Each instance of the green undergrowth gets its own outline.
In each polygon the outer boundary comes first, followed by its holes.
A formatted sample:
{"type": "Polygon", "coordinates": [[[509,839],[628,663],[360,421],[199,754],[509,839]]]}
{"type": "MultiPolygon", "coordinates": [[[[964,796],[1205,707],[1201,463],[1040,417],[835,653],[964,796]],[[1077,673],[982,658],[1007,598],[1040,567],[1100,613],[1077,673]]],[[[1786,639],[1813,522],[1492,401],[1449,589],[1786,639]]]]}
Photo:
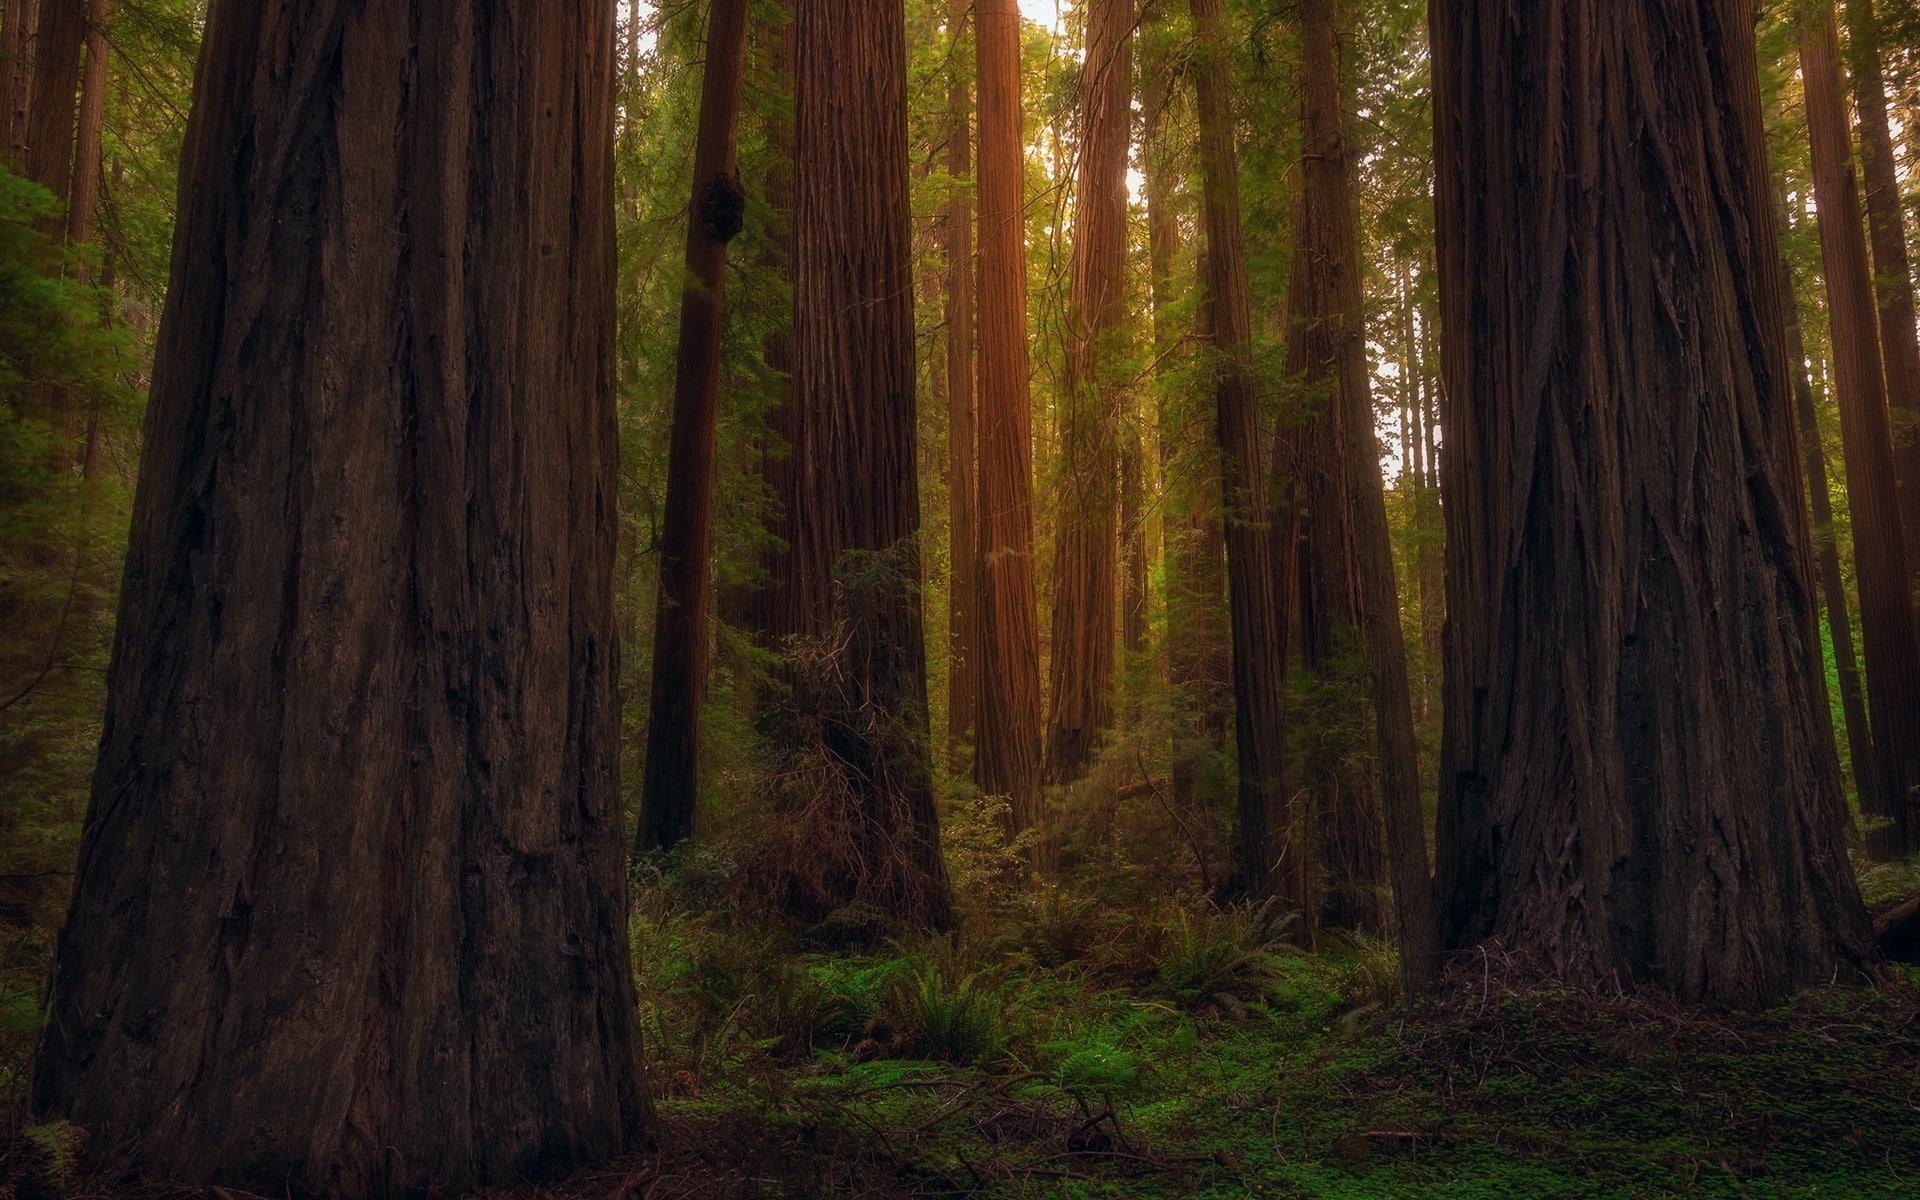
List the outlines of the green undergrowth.
{"type": "Polygon", "coordinates": [[[1899,969],[1885,987],[1818,989],[1765,1014],[1730,1016],[1692,1011],[1656,998],[1513,990],[1469,972],[1439,1002],[1410,1013],[1397,1003],[1391,951],[1366,937],[1331,937],[1313,954],[1291,944],[1288,927],[1255,913],[1162,897],[1133,907],[1030,905],[1031,923],[980,943],[945,938],[838,950],[683,909],[642,917],[636,937],[650,1061],[662,1112],[664,1156],[647,1169],[659,1195],[1205,1197],[1911,1197],[1920,1194],[1920,978],[1899,969]]]}

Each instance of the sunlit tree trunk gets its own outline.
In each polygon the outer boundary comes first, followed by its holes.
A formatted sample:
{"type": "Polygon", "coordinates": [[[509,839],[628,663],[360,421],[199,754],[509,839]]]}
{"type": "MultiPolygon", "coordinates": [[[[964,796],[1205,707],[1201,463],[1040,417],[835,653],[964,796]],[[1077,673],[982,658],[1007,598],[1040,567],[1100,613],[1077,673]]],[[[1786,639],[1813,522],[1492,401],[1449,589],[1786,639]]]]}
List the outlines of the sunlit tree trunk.
{"type": "Polygon", "coordinates": [[[1864,650],[1867,693],[1877,775],[1872,791],[1883,824],[1868,839],[1876,854],[1898,856],[1913,852],[1920,840],[1920,633],[1914,620],[1879,343],[1875,339],[1874,289],[1847,124],[1836,31],[1830,2],[1806,14],[1800,29],[1800,50],[1834,361],[1835,389],[1840,409],[1864,650]]]}
{"type": "Polygon", "coordinates": [[[1127,234],[1126,174],[1130,141],[1133,0],[1094,0],[1088,11],[1087,52],[1082,66],[1079,160],[1075,195],[1067,318],[1069,343],[1058,408],[1061,459],[1054,562],[1046,780],[1068,784],[1084,773],[1111,718],[1117,594],[1117,399],[1122,383],[1116,363],[1124,330],[1127,234]]]}
{"type": "Polygon", "coordinates": [[[1920,338],[1917,334],[1914,289],[1888,112],[1878,24],[1872,0],[1847,0],[1850,49],[1854,67],[1853,87],[1858,118],[1867,215],[1871,241],[1889,411],[1894,439],[1894,465],[1901,515],[1910,596],[1920,598],[1920,338]]]}
{"type": "Polygon", "coordinates": [[[796,106],[793,378],[799,501],[792,511],[793,596],[807,636],[831,646],[838,663],[831,679],[796,685],[820,689],[795,701],[823,713],[827,744],[820,749],[844,767],[856,811],[844,823],[860,832],[864,879],[852,880],[842,902],[874,903],[907,925],[941,928],[951,921],[951,896],[940,848],[931,773],[919,552],[919,515],[904,11],[900,0],[796,0],[793,31],[796,106]]]}
{"type": "Polygon", "coordinates": [[[1324,603],[1306,649],[1310,667],[1326,672],[1345,630],[1359,639],[1374,717],[1378,798],[1368,777],[1334,780],[1331,801],[1319,815],[1330,920],[1364,928],[1381,928],[1377,889],[1391,870],[1404,973],[1412,992],[1425,991],[1435,973],[1437,948],[1406,659],[1374,421],[1352,172],[1345,138],[1335,0],[1300,0],[1304,96],[1303,203],[1295,271],[1293,355],[1319,411],[1308,432],[1319,452],[1305,466],[1315,477],[1308,540],[1320,582],[1312,589],[1324,603]]]}
{"type": "Polygon", "coordinates": [[[727,245],[741,228],[745,203],[735,162],[750,0],[715,0],[710,9],[685,254],[666,496],[660,549],[661,571],[654,635],[651,692],[637,851],[669,850],[692,833],[699,777],[700,713],[708,673],[711,572],[710,562],[713,472],[720,382],[727,245]]]}
{"type": "Polygon", "coordinates": [[[1656,985],[1690,1001],[1752,1006],[1862,968],[1874,952],[1843,843],[1843,790],[1811,652],[1814,619],[1750,0],[1432,0],[1436,188],[1447,442],[1444,469],[1449,596],[1439,858],[1444,945],[1495,948],[1520,970],[1604,986],[1656,985]]]}
{"type": "Polygon", "coordinates": [[[35,1111],[88,1129],[91,1154],[171,1181],[347,1197],[463,1192],[551,1178],[638,1148],[649,1108],[637,1058],[618,789],[612,127],[612,4],[463,6],[424,26],[411,3],[219,0],[211,8],[188,127],[168,303],[161,322],[97,774],[32,1082],[35,1111]]]}
{"type": "Polygon", "coordinates": [[[1319,912],[1313,890],[1317,873],[1304,857],[1312,841],[1301,806],[1288,798],[1281,780],[1285,667],[1284,626],[1268,521],[1267,482],[1259,441],[1258,400],[1253,370],[1246,259],[1241,227],[1237,157],[1228,103],[1229,79],[1219,0],[1190,0],[1200,49],[1193,68],[1199,126],[1208,258],[1205,286],[1211,304],[1216,427],[1221,464],[1239,775],[1234,861],[1236,891],[1255,898],[1272,898],[1301,915],[1303,937],[1310,943],[1319,912]]]}
{"type": "MultiPolygon", "coordinates": [[[[963,59],[957,52],[949,65],[948,104],[951,125],[946,162],[955,186],[945,214],[944,238],[948,272],[946,370],[949,428],[950,584],[949,641],[951,655],[948,720],[950,766],[958,774],[970,774],[979,685],[977,616],[980,590],[979,532],[975,511],[978,498],[978,475],[975,464],[976,425],[973,203],[966,184],[971,182],[971,97],[963,59]]],[[[953,44],[959,46],[969,19],[969,0],[953,0],[947,17],[953,44]]]]}
{"type": "Polygon", "coordinates": [[[1019,47],[1020,14],[1015,0],[977,0],[979,160],[978,165],[979,242],[978,518],[980,535],[978,633],[977,781],[984,794],[1008,797],[1015,831],[1033,828],[1039,820],[1041,761],[1039,659],[1034,570],[1024,208],[1024,165],[1019,47]]]}

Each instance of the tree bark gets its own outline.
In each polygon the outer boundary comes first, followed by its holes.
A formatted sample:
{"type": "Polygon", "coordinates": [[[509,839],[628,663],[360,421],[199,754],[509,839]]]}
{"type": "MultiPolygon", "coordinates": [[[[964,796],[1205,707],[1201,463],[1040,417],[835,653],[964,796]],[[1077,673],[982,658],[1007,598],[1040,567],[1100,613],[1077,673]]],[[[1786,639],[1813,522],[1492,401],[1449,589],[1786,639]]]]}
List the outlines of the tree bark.
{"type": "MultiPolygon", "coordinates": [[[[77,97],[86,24],[86,0],[41,0],[31,56],[32,68],[24,137],[23,175],[51,191],[63,206],[71,195],[75,142],[77,97]]],[[[58,238],[65,231],[64,212],[49,217],[45,232],[58,238]]]]}
{"type": "Polygon", "coordinates": [[[179,1182],[358,1198],[553,1178],[637,1148],[650,1112],[636,1057],[616,765],[614,287],[610,1],[553,12],[513,2],[425,15],[417,4],[216,0],[209,17],[183,157],[175,253],[156,359],[98,770],[33,1078],[35,1111],[89,1129],[89,1155],[179,1182]]]}
{"type": "Polygon", "coordinates": [[[1910,597],[1920,599],[1920,335],[1916,334],[1915,297],[1881,62],[1879,30],[1872,0],[1847,0],[1850,50],[1855,66],[1853,79],[1860,134],[1865,194],[1893,442],[1894,462],[1910,597]]]}
{"type": "Polygon", "coordinates": [[[1751,0],[1432,0],[1436,186],[1443,351],[1448,610],[1439,861],[1444,946],[1500,948],[1521,970],[1606,986],[1660,985],[1687,1001],[1756,1006],[1871,962],[1873,946],[1844,849],[1841,781],[1807,641],[1815,635],[1757,72],[1751,0]]]}
{"type": "Polygon", "coordinates": [[[862,878],[846,880],[845,903],[869,902],[909,925],[942,929],[951,922],[951,896],[940,849],[931,774],[920,571],[904,8],[899,0],[797,0],[793,27],[796,109],[794,245],[794,384],[800,502],[792,512],[795,598],[809,637],[833,645],[841,657],[835,678],[816,695],[798,698],[824,715],[828,754],[853,782],[851,826],[861,831],[862,878]]]}
{"type": "Polygon", "coordinates": [[[109,67],[108,33],[114,0],[92,0],[87,19],[85,46],[85,65],[82,78],[67,230],[67,239],[75,245],[90,242],[100,197],[102,140],[109,67]]]}
{"type": "Polygon", "coordinates": [[[976,0],[978,72],[979,336],[979,603],[977,781],[984,794],[1008,797],[1014,833],[1034,828],[1040,821],[1041,742],[1038,632],[1034,577],[1029,374],[1027,338],[1022,111],[1019,48],[1020,15],[1015,0],[976,0]]]}
{"type": "Polygon", "coordinates": [[[1062,462],[1055,535],[1046,780],[1054,784],[1069,784],[1084,774],[1106,729],[1111,725],[1117,594],[1117,397],[1122,384],[1116,364],[1124,334],[1127,233],[1126,176],[1131,135],[1133,0],[1093,0],[1087,14],[1087,47],[1080,78],[1081,114],[1067,313],[1069,343],[1057,413],[1062,462]]]}
{"type": "Polygon", "coordinates": [[[32,24],[37,4],[32,0],[0,0],[0,165],[17,173],[24,169],[25,135],[28,91],[31,79],[32,24]]]}
{"type": "Polygon", "coordinates": [[[1239,775],[1234,864],[1234,889],[1253,898],[1277,900],[1286,910],[1300,912],[1303,938],[1311,944],[1319,912],[1313,893],[1317,872],[1304,856],[1312,842],[1299,805],[1288,798],[1281,780],[1285,667],[1284,627],[1266,499],[1268,482],[1259,445],[1258,402],[1253,371],[1246,259],[1241,227],[1237,158],[1230,112],[1220,0],[1190,0],[1199,50],[1194,66],[1209,268],[1204,282],[1212,312],[1217,434],[1221,464],[1239,775]]]}
{"type": "Polygon", "coordinates": [[[1830,2],[1806,14],[1800,28],[1800,52],[1833,346],[1836,395],[1840,406],[1868,694],[1877,776],[1873,791],[1883,824],[1869,835],[1869,849],[1881,856],[1903,856],[1920,847],[1920,632],[1916,629],[1879,346],[1875,339],[1874,290],[1846,119],[1837,36],[1830,2]]]}
{"type": "MultiPolygon", "coordinates": [[[[971,97],[960,54],[955,53],[949,66],[948,103],[951,122],[946,164],[954,185],[945,216],[944,238],[948,272],[946,374],[949,411],[950,591],[949,762],[955,774],[971,775],[979,684],[977,615],[980,602],[979,532],[976,511],[979,484],[975,461],[976,425],[973,203],[967,186],[971,181],[971,97]]],[[[955,47],[962,42],[971,7],[968,0],[953,0],[948,13],[949,30],[955,47]]]]}
{"type": "Polygon", "coordinates": [[[671,849],[692,834],[699,780],[700,714],[708,673],[711,566],[712,489],[724,322],[727,245],[741,228],[745,202],[735,162],[750,0],[714,0],[710,9],[700,115],[696,138],[681,304],[667,490],[661,540],[661,575],[656,615],[648,731],[636,852],[671,849]]]}
{"type": "MultiPolygon", "coordinates": [[[[1334,610],[1325,615],[1359,635],[1371,688],[1380,792],[1377,800],[1366,777],[1337,788],[1336,802],[1321,815],[1328,890],[1345,889],[1344,905],[1326,914],[1346,924],[1377,928],[1382,924],[1369,902],[1390,868],[1406,989],[1417,996],[1429,989],[1437,969],[1437,943],[1405,650],[1374,422],[1352,177],[1345,136],[1335,0],[1300,0],[1304,88],[1303,217],[1294,268],[1305,307],[1294,309],[1295,343],[1309,394],[1327,396],[1321,419],[1326,472],[1336,480],[1319,507],[1340,509],[1342,521],[1317,520],[1313,533],[1345,534],[1339,543],[1318,546],[1321,569],[1334,577],[1323,590],[1334,610]]],[[[1323,633],[1321,651],[1333,649],[1323,633]]]]}

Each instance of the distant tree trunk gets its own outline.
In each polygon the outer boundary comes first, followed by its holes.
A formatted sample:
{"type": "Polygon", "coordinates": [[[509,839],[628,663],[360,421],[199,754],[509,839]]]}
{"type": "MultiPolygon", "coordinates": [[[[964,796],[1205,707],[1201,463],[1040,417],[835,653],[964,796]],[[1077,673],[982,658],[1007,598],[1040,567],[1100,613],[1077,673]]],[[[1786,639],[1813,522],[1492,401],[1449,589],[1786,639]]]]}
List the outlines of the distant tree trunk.
{"type": "Polygon", "coordinates": [[[91,240],[100,195],[102,139],[109,66],[108,32],[114,0],[92,0],[87,20],[85,43],[85,65],[82,78],[67,230],[68,241],[82,245],[91,240]]]}
{"type": "MultiPolygon", "coordinates": [[[[960,181],[971,181],[971,99],[963,59],[956,53],[949,65],[948,104],[952,124],[948,146],[948,169],[955,185],[946,211],[944,235],[948,274],[946,372],[949,413],[950,591],[949,762],[955,774],[971,774],[978,688],[977,616],[980,588],[979,533],[975,510],[978,497],[978,475],[975,465],[975,353],[973,210],[971,194],[960,181]]],[[[947,17],[954,45],[961,43],[971,6],[968,0],[953,0],[947,17]]]]}
{"type": "Polygon", "coordinates": [[[1689,1001],[1757,1006],[1871,960],[1871,939],[1844,849],[1841,782],[1807,642],[1815,633],[1796,455],[1750,0],[1434,0],[1430,10],[1445,404],[1449,612],[1439,852],[1445,946],[1499,946],[1523,969],[1587,983],[1658,985],[1689,1001]]]}
{"type": "Polygon", "coordinates": [[[1124,330],[1127,232],[1126,176],[1131,136],[1131,44],[1134,20],[1132,0],[1093,0],[1088,12],[1087,49],[1081,72],[1081,138],[1074,209],[1067,320],[1069,343],[1058,414],[1062,462],[1055,547],[1046,780],[1069,784],[1083,775],[1111,720],[1117,595],[1116,444],[1117,394],[1121,384],[1115,364],[1124,330]]]}
{"type": "Polygon", "coordinates": [[[1259,443],[1258,404],[1252,360],[1246,260],[1241,228],[1237,157],[1228,104],[1228,76],[1219,0],[1190,0],[1200,52],[1193,66],[1199,124],[1209,270],[1204,282],[1212,309],[1218,446],[1221,456],[1239,774],[1234,888],[1247,896],[1273,899],[1301,914],[1303,936],[1311,943],[1319,911],[1313,891],[1317,871],[1305,859],[1305,849],[1313,844],[1298,805],[1290,801],[1280,779],[1284,747],[1285,617],[1281,610],[1266,501],[1267,479],[1259,443]]]}
{"type": "Polygon", "coordinates": [[[860,810],[848,823],[862,831],[865,878],[852,881],[844,901],[872,903],[908,925],[942,928],[951,921],[951,898],[940,849],[931,773],[920,571],[904,8],[899,0],[796,0],[793,32],[796,108],[794,244],[794,403],[799,434],[798,503],[792,513],[794,590],[808,635],[836,646],[838,674],[816,695],[797,699],[825,714],[829,755],[846,768],[860,810]]]}
{"type": "Polygon", "coordinates": [[[1878,776],[1873,791],[1885,824],[1869,836],[1869,847],[1879,856],[1903,856],[1920,847],[1920,631],[1916,631],[1879,347],[1876,340],[1873,284],[1847,125],[1836,32],[1830,3],[1808,13],[1800,28],[1800,50],[1834,358],[1836,392],[1841,414],[1866,670],[1867,695],[1878,776]]]}
{"type": "MultiPolygon", "coordinates": [[[[1406,659],[1374,421],[1351,165],[1345,137],[1335,0],[1300,0],[1304,85],[1303,218],[1294,269],[1307,304],[1295,312],[1296,340],[1309,389],[1328,395],[1322,424],[1331,452],[1323,462],[1340,487],[1325,499],[1343,512],[1347,544],[1321,547],[1335,580],[1324,590],[1337,607],[1328,616],[1358,633],[1371,686],[1380,792],[1377,800],[1366,777],[1340,789],[1338,802],[1321,815],[1328,890],[1345,889],[1344,904],[1326,915],[1366,929],[1383,926],[1373,898],[1390,864],[1404,976],[1413,995],[1427,991],[1437,970],[1437,943],[1406,659]],[[1380,839],[1384,808],[1386,844],[1380,839]]],[[[1314,526],[1316,533],[1333,528],[1324,517],[1314,526]]]]}
{"type": "Polygon", "coordinates": [[[33,1078],[34,1111],[88,1128],[93,1157],[183,1183],[361,1198],[550,1179],[637,1148],[650,1114],[637,1058],[617,785],[613,190],[611,0],[554,11],[526,3],[456,8],[424,27],[409,3],[217,0],[210,12],[183,156],[176,253],[159,337],[98,770],[33,1078]]]}
{"type": "Polygon", "coordinates": [[[36,5],[32,0],[0,0],[0,166],[18,173],[23,170],[27,99],[31,78],[32,19],[36,5]]]}
{"type": "Polygon", "coordinates": [[[710,8],[701,105],[688,217],[666,499],[661,542],[661,574],[654,635],[649,722],[636,852],[671,849],[692,834],[699,778],[700,707],[707,688],[711,578],[710,558],[713,472],[721,366],[727,246],[743,225],[744,199],[735,162],[750,0],[714,0],[710,8]]]}
{"type": "Polygon", "coordinates": [[[1039,660],[1034,571],[1024,209],[1024,163],[1019,46],[1020,15],[1015,0],[977,0],[979,167],[979,496],[976,515],[980,524],[977,781],[984,794],[1009,798],[1014,832],[1036,827],[1040,818],[1041,761],[1039,660]]]}
{"type": "Polygon", "coordinates": [[[1894,460],[1910,596],[1920,597],[1920,335],[1916,334],[1915,297],[1881,62],[1879,27],[1871,0],[1847,0],[1851,55],[1855,64],[1854,86],[1864,169],[1865,199],[1875,272],[1875,284],[1893,438],[1894,460]]]}
{"type": "MultiPolygon", "coordinates": [[[[793,597],[793,515],[799,502],[801,431],[791,385],[792,333],[789,321],[768,330],[762,342],[763,365],[781,381],[782,394],[768,412],[768,433],[780,444],[764,448],[760,456],[761,476],[774,503],[765,523],[774,545],[761,556],[762,585],[752,591],[745,609],[749,629],[765,646],[777,650],[802,627],[793,597]]],[[[764,187],[773,225],[759,269],[792,285],[795,131],[792,105],[776,106],[766,133],[769,163],[764,187]]],[[[781,0],[782,20],[775,31],[772,48],[773,70],[783,95],[791,95],[793,79],[792,0],[781,0]]]]}
{"type": "Polygon", "coordinates": [[[1147,651],[1150,600],[1149,583],[1150,564],[1145,515],[1144,447],[1137,429],[1123,429],[1120,434],[1120,536],[1123,585],[1121,600],[1121,642],[1128,656],[1139,656],[1147,651]]]}
{"type": "MultiPolygon", "coordinates": [[[[24,138],[23,175],[50,190],[62,205],[70,198],[75,146],[76,110],[82,50],[86,29],[86,0],[41,0],[31,56],[32,70],[24,138]]],[[[66,230],[63,211],[49,220],[45,231],[57,237],[66,230]]]]}
{"type": "Polygon", "coordinates": [[[1855,650],[1853,628],[1833,525],[1830,484],[1812,387],[1808,375],[1796,291],[1790,265],[1783,263],[1783,289],[1790,370],[1812,517],[1812,530],[1818,580],[1823,590],[1855,786],[1862,809],[1870,813],[1883,811],[1873,789],[1878,776],[1855,650]]]}

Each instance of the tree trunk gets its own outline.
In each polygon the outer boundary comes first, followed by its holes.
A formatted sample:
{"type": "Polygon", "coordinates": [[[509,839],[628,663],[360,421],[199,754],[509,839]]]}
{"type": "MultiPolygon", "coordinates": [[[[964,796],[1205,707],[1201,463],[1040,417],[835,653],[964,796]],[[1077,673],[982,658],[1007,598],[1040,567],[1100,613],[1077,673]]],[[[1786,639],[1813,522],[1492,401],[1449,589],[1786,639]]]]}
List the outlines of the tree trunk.
{"type": "Polygon", "coordinates": [[[1424,993],[1435,975],[1437,945],[1406,659],[1374,422],[1351,166],[1346,150],[1335,0],[1301,0],[1304,89],[1303,217],[1294,268],[1306,306],[1295,310],[1295,338],[1309,393],[1327,396],[1323,419],[1327,474],[1339,480],[1322,505],[1344,512],[1343,531],[1322,518],[1313,531],[1345,532],[1347,543],[1319,547],[1322,567],[1335,577],[1324,591],[1337,606],[1328,616],[1359,634],[1371,687],[1380,789],[1377,801],[1366,777],[1339,789],[1338,802],[1325,811],[1322,831],[1328,889],[1345,888],[1345,904],[1328,915],[1365,928],[1383,924],[1369,903],[1390,866],[1404,974],[1410,994],[1424,993]],[[1384,808],[1386,843],[1380,836],[1384,808]]]}
{"type": "Polygon", "coordinates": [[[1880,353],[1875,337],[1874,291],[1849,138],[1833,11],[1830,2],[1806,15],[1800,29],[1800,52],[1833,346],[1836,395],[1840,406],[1865,661],[1868,708],[1871,716],[1880,825],[1868,838],[1875,855],[1899,857],[1920,849],[1920,635],[1914,619],[1880,353]]]}
{"type": "Polygon", "coordinates": [[[845,878],[842,903],[868,903],[911,926],[943,928],[951,921],[951,898],[940,850],[931,774],[920,572],[904,9],[899,0],[797,0],[793,27],[796,109],[794,245],[794,385],[800,501],[792,513],[795,598],[809,637],[840,657],[833,678],[796,702],[822,715],[828,758],[844,767],[851,794],[834,800],[858,807],[845,821],[862,839],[853,856],[862,874],[845,878]]]}
{"type": "Polygon", "coordinates": [[[1087,14],[1087,46],[1079,87],[1082,104],[1067,313],[1069,344],[1057,411],[1062,460],[1055,535],[1046,780],[1067,785],[1084,774],[1111,720],[1117,595],[1116,446],[1117,397],[1123,383],[1118,365],[1126,321],[1127,173],[1131,130],[1133,0],[1093,0],[1087,14]]]}
{"type": "Polygon", "coordinates": [[[89,1129],[91,1154],[178,1182],[353,1197],[467,1190],[551,1178],[636,1148],[650,1115],[636,1055],[617,780],[613,214],[610,1],[555,13],[512,2],[454,11],[425,26],[409,4],[219,0],[211,8],[184,150],[176,253],[159,337],[98,769],[33,1080],[35,1111],[89,1129]]]}
{"type": "Polygon", "coordinates": [[[0,0],[0,166],[18,173],[24,169],[25,134],[28,91],[31,79],[31,57],[33,16],[36,5],[33,0],[0,0]]]}
{"type": "Polygon", "coordinates": [[[979,573],[977,780],[983,794],[1008,797],[1015,833],[1039,824],[1041,763],[1039,661],[1034,571],[1024,212],[1024,163],[1019,45],[1020,15],[1015,0],[977,0],[979,156],[978,169],[979,239],[978,519],[980,538],[979,573]]]}
{"type": "Polygon", "coordinates": [[[1499,948],[1518,969],[1596,985],[1656,984],[1686,1000],[1756,1006],[1867,963],[1873,948],[1844,848],[1842,786],[1807,642],[1815,633],[1799,486],[1750,0],[1432,0],[1436,189],[1445,395],[1448,636],[1438,860],[1444,945],[1499,948]]]}
{"type": "Polygon", "coordinates": [[[1136,658],[1147,651],[1150,598],[1149,587],[1150,565],[1145,516],[1145,473],[1144,448],[1137,429],[1127,428],[1120,433],[1120,518],[1119,525],[1123,587],[1121,599],[1121,643],[1128,655],[1136,658]]]}
{"type": "Polygon", "coordinates": [[[1209,266],[1204,282],[1212,312],[1217,434],[1221,463],[1239,774],[1234,889],[1250,897],[1277,899],[1285,909],[1300,912],[1304,939],[1311,944],[1319,908],[1312,893],[1317,873],[1303,855],[1312,843],[1298,805],[1289,800],[1281,780],[1285,667],[1284,631],[1266,500],[1267,480],[1259,444],[1258,403],[1252,360],[1246,259],[1241,227],[1237,159],[1228,101],[1228,76],[1219,0],[1190,0],[1199,48],[1194,67],[1209,266]]]}
{"type": "Polygon", "coordinates": [[[750,0],[714,0],[710,10],[699,125],[697,130],[682,293],[666,498],[661,541],[661,574],[656,615],[647,742],[636,852],[670,849],[692,834],[699,778],[700,712],[708,676],[712,491],[724,321],[727,245],[741,228],[745,203],[735,162],[750,0]]]}
{"type": "MultiPolygon", "coordinates": [[[[77,98],[86,25],[86,0],[41,0],[31,56],[32,69],[24,137],[23,175],[48,189],[62,205],[70,198],[74,160],[77,98]]],[[[56,237],[65,232],[64,212],[48,218],[46,232],[56,237]]]]}
{"type": "Polygon", "coordinates": [[[108,33],[114,0],[92,0],[87,20],[85,44],[86,54],[82,78],[67,230],[68,241],[77,245],[91,241],[100,196],[102,139],[110,53],[108,33]]]}
{"type": "MultiPolygon", "coordinates": [[[[954,774],[971,774],[978,688],[977,614],[980,590],[979,533],[975,510],[979,483],[975,463],[975,345],[973,220],[972,197],[962,181],[971,181],[971,98],[961,56],[956,52],[949,65],[948,102],[952,124],[948,146],[948,169],[954,183],[945,218],[944,236],[948,275],[946,377],[949,409],[950,595],[949,761],[954,774]]],[[[969,0],[953,0],[947,17],[953,45],[960,46],[969,17],[969,0]]]]}
{"type": "Polygon", "coordinates": [[[1855,649],[1853,628],[1833,525],[1830,483],[1812,387],[1808,375],[1795,285],[1790,267],[1783,262],[1783,290],[1790,371],[1811,510],[1817,576],[1824,595],[1856,792],[1863,812],[1881,812],[1880,802],[1873,792],[1877,773],[1855,649]]]}
{"type": "Polygon", "coordinates": [[[1877,22],[1872,0],[1846,0],[1848,17],[1868,221],[1894,450],[1894,459],[1910,597],[1920,597],[1920,338],[1917,334],[1914,289],[1888,112],[1877,22]]]}

